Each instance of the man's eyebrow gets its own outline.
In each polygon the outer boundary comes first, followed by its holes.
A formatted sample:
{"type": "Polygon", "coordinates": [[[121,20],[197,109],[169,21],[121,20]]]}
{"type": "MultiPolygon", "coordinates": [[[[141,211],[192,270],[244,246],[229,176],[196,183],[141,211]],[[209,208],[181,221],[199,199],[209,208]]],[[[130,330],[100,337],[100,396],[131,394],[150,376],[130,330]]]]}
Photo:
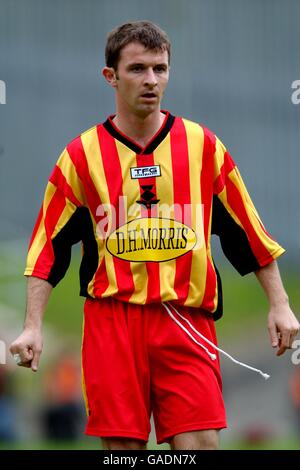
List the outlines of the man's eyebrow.
{"type": "MultiPolygon", "coordinates": [[[[129,68],[138,67],[136,66],[141,67],[147,67],[147,64],[143,63],[135,62],[137,63],[130,63],[126,66],[129,68]]],[[[152,66],[155,67],[162,67],[167,68],[168,66],[168,64],[164,62],[161,62],[163,63],[159,63],[152,66]]]]}
{"type": "Polygon", "coordinates": [[[145,65],[144,63],[140,63],[136,62],[137,63],[129,63],[128,65],[129,69],[131,67],[141,66],[144,67],[145,65]]]}

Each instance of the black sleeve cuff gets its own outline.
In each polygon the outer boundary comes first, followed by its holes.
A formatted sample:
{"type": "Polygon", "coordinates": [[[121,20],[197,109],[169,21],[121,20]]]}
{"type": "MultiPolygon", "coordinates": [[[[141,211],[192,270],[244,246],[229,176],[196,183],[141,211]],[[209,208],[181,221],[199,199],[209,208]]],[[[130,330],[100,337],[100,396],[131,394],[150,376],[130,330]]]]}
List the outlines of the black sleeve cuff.
{"type": "Polygon", "coordinates": [[[215,234],[219,236],[222,249],[225,255],[230,262],[239,273],[242,276],[260,269],[260,266],[252,250],[246,234],[242,228],[238,225],[230,215],[218,197],[214,195],[213,202],[212,225],[212,234],[215,234]]]}

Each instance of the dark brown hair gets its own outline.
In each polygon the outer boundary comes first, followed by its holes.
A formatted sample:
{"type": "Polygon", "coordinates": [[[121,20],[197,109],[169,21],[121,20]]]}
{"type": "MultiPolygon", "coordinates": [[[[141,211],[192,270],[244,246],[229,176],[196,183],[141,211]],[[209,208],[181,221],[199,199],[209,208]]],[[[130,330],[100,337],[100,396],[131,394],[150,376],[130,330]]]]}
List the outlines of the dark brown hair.
{"type": "Polygon", "coordinates": [[[168,51],[168,60],[170,64],[170,56],[171,50],[170,41],[167,35],[160,27],[149,21],[138,21],[123,24],[115,28],[108,34],[105,53],[106,66],[111,67],[117,70],[121,50],[130,43],[137,42],[143,45],[147,49],[161,51],[168,51]]]}

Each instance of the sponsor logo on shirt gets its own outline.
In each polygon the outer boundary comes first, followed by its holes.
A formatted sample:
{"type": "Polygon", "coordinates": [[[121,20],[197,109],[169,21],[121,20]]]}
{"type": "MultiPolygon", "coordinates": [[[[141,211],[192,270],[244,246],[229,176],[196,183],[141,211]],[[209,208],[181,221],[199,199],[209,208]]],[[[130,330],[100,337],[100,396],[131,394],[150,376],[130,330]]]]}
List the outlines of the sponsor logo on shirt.
{"type": "Polygon", "coordinates": [[[166,261],[180,257],[193,249],[197,242],[197,236],[193,229],[182,223],[173,219],[153,217],[149,218],[144,217],[132,220],[113,231],[106,240],[106,248],[114,257],[133,262],[145,262],[150,261],[159,262],[166,261]]]}
{"type": "Polygon", "coordinates": [[[137,167],[130,168],[131,176],[132,179],[137,179],[161,176],[160,165],[155,165],[151,166],[137,167]]]}

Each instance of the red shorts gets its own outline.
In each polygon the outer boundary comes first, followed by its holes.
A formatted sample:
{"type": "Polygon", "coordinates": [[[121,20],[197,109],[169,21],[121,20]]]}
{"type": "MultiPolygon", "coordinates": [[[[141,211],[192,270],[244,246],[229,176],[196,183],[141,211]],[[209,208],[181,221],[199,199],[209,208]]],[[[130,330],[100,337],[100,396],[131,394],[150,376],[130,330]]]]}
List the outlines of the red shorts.
{"type": "MultiPolygon", "coordinates": [[[[209,429],[220,429],[226,427],[225,407],[223,402],[219,358],[213,361],[201,347],[193,342],[170,317],[162,304],[139,305],[122,302],[109,297],[101,300],[86,299],[84,311],[85,317],[82,351],[83,379],[88,416],[86,434],[103,437],[123,437],[148,441],[150,429],[150,416],[153,411],[156,434],[158,443],[167,442],[176,434],[184,432],[209,429]]],[[[176,309],[192,322],[196,329],[216,344],[214,321],[210,315],[199,309],[175,305],[176,309]]],[[[211,352],[217,353],[211,346],[204,343],[211,352]]],[[[197,341],[203,343],[202,339],[196,336],[197,341]]],[[[184,321],[184,327],[189,328],[184,321]]]]}

